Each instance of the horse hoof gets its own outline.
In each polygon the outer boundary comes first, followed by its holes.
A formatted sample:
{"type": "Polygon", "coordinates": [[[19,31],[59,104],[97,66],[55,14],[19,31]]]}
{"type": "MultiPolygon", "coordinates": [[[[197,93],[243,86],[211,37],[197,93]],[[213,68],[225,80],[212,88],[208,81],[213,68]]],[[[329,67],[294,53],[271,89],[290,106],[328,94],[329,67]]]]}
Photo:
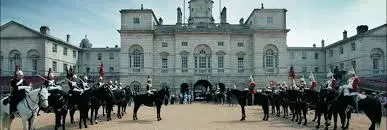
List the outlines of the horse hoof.
{"type": "Polygon", "coordinates": [[[301,122],[298,122],[298,124],[301,124],[301,122]]]}
{"type": "Polygon", "coordinates": [[[305,126],[308,124],[306,123],[302,124],[305,126]]]}
{"type": "Polygon", "coordinates": [[[98,121],[96,119],[95,124],[98,124],[98,121]]]}
{"type": "Polygon", "coordinates": [[[319,129],[319,125],[315,125],[317,126],[314,128],[319,129]]]}
{"type": "Polygon", "coordinates": [[[315,120],[312,120],[312,122],[315,122],[315,120]]]}
{"type": "Polygon", "coordinates": [[[240,120],[240,121],[244,121],[246,119],[243,118],[241,119],[240,120]]]}

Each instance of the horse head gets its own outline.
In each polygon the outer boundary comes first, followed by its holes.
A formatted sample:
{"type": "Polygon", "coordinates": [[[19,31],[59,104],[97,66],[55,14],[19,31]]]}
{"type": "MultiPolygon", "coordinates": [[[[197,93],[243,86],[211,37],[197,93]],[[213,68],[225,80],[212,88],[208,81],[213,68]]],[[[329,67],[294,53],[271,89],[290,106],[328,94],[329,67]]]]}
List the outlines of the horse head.
{"type": "Polygon", "coordinates": [[[35,90],[35,92],[33,91],[32,90],[31,95],[35,95],[35,94],[37,91],[38,105],[43,108],[47,108],[49,106],[48,102],[48,98],[50,95],[50,94],[47,89],[48,88],[42,87],[40,87],[39,91],[35,90]]]}

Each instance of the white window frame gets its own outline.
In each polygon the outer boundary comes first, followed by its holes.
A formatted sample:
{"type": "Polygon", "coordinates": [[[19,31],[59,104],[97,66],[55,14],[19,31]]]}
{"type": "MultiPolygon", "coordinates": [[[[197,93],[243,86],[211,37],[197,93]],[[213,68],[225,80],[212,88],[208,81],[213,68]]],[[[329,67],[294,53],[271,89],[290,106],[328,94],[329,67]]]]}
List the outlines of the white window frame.
{"type": "Polygon", "coordinates": [[[57,62],[56,61],[52,61],[52,69],[55,73],[57,70],[57,62]]]}
{"type": "Polygon", "coordinates": [[[265,18],[267,19],[267,24],[272,24],[273,22],[273,17],[269,17],[265,18]]]}
{"type": "Polygon", "coordinates": [[[55,52],[56,54],[57,50],[57,44],[53,44],[52,51],[53,52],[55,52]]]}
{"type": "Polygon", "coordinates": [[[98,53],[97,56],[97,60],[102,60],[102,53],[98,53]]]}
{"type": "Polygon", "coordinates": [[[139,24],[140,22],[140,21],[138,17],[134,17],[136,18],[133,18],[133,23],[135,24],[139,24]]]}
{"type": "Polygon", "coordinates": [[[68,51],[68,48],[67,47],[63,47],[63,55],[67,55],[68,51]]]}

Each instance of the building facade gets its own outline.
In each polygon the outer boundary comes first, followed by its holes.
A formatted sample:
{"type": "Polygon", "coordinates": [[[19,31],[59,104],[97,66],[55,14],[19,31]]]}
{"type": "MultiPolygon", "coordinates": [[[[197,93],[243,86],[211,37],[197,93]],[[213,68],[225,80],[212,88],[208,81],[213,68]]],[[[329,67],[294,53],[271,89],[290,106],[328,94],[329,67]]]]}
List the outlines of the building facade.
{"type": "Polygon", "coordinates": [[[295,67],[298,76],[307,78],[310,71],[316,74],[318,82],[324,85],[327,71],[337,66],[342,70],[347,71],[353,66],[359,76],[368,77],[386,75],[387,55],[386,34],[386,24],[380,26],[370,30],[364,25],[357,27],[358,34],[349,38],[344,31],[343,39],[325,47],[324,39],[318,48],[315,43],[312,47],[288,47],[286,42],[287,34],[290,30],[286,26],[286,9],[267,9],[261,8],[253,10],[246,20],[240,19],[239,24],[228,24],[226,15],[227,9],[223,7],[220,23],[215,23],[212,14],[212,0],[191,0],[189,4],[190,16],[185,24],[183,20],[181,9],[177,8],[177,20],[175,25],[164,25],[162,18],[157,18],[151,9],[121,9],[121,26],[119,32],[121,45],[110,48],[93,48],[86,36],[77,47],[69,42],[70,35],[65,42],[48,34],[48,27],[42,27],[39,32],[13,21],[1,26],[1,50],[0,54],[1,76],[12,76],[14,64],[21,64],[24,71],[27,75],[36,73],[41,74],[46,74],[49,68],[53,68],[58,75],[64,74],[64,67],[75,66],[80,74],[85,73],[95,78],[98,76],[99,67],[103,62],[107,80],[112,79],[133,87],[138,91],[144,91],[147,77],[152,76],[154,87],[169,86],[177,91],[181,89],[191,92],[200,92],[208,88],[215,89],[217,84],[222,88],[231,87],[235,84],[239,89],[247,87],[248,79],[252,75],[257,83],[257,87],[264,87],[272,80],[279,82],[288,81],[288,72],[291,65],[295,67]]]}

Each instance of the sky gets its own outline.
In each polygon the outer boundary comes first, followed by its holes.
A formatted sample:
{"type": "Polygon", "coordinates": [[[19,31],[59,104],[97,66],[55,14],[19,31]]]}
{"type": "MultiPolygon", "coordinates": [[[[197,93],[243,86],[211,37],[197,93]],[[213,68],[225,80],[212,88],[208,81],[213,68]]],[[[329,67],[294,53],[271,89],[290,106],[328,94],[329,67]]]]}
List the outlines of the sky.
{"type": "MultiPolygon", "coordinates": [[[[120,27],[120,15],[119,10],[124,9],[139,9],[143,3],[144,8],[153,10],[157,18],[161,17],[165,24],[176,24],[177,7],[183,8],[184,0],[26,0],[1,0],[1,25],[13,20],[22,24],[35,30],[39,30],[40,26],[45,25],[50,28],[50,34],[58,38],[65,40],[67,34],[71,34],[70,43],[79,46],[80,41],[87,35],[87,37],[93,45],[93,47],[113,47],[120,44],[120,37],[117,31],[120,27]]],[[[255,8],[260,8],[262,2],[265,8],[287,9],[287,28],[290,29],[287,36],[287,45],[293,47],[310,47],[315,43],[319,46],[322,39],[324,39],[326,45],[331,44],[342,39],[342,32],[347,29],[349,37],[356,34],[356,27],[359,25],[368,25],[369,29],[377,27],[386,23],[386,0],[214,0],[213,15],[215,22],[219,22],[219,3],[221,2],[221,7],[227,7],[227,22],[233,24],[237,24],[240,18],[246,19],[255,8]]],[[[188,8],[188,0],[185,0],[185,7],[188,8]]],[[[188,9],[186,9],[186,17],[189,17],[188,9]]]]}

